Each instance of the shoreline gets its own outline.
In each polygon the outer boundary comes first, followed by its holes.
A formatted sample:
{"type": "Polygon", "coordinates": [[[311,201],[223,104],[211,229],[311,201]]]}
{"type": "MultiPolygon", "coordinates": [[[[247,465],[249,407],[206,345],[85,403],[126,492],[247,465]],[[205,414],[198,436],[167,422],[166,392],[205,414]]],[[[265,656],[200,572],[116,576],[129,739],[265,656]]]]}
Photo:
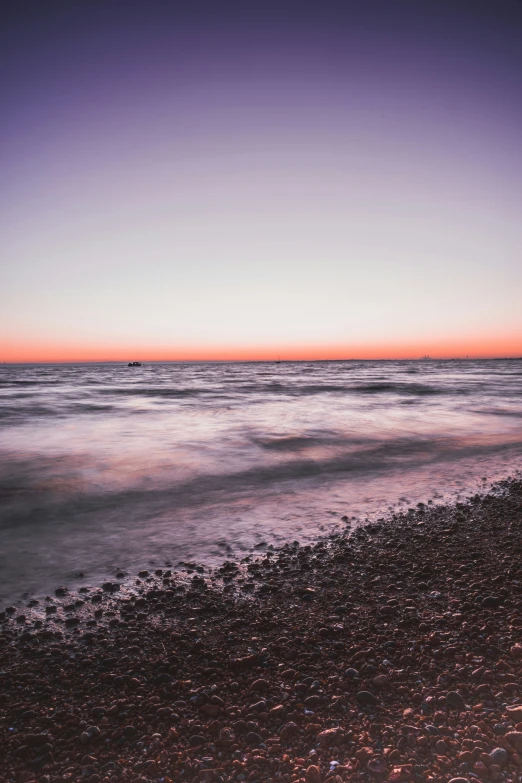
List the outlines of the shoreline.
{"type": "Polygon", "coordinates": [[[513,781],[522,779],[522,563],[522,481],[506,479],[488,493],[451,506],[419,505],[416,510],[325,537],[313,545],[290,544],[212,570],[188,563],[186,575],[166,569],[139,572],[134,582],[106,582],[98,589],[56,590],[54,595],[0,613],[0,707],[8,732],[0,747],[0,783],[75,783],[147,783],[151,781],[273,781],[319,783],[328,780],[424,781],[435,780],[513,781]]]}

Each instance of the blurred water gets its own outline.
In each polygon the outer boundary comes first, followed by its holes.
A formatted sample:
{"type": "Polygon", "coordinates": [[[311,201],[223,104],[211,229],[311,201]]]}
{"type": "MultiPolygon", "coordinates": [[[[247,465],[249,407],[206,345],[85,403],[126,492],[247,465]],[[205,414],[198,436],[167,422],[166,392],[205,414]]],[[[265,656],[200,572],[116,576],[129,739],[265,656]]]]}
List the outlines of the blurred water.
{"type": "Polygon", "coordinates": [[[73,583],[83,571],[82,582],[97,580],[118,570],[185,560],[216,563],[230,556],[239,556],[264,542],[276,545],[286,540],[309,540],[343,526],[340,517],[371,518],[418,503],[467,496],[492,481],[518,472],[522,464],[522,360],[440,361],[416,361],[211,364],[150,364],[138,368],[116,365],[0,365],[0,599],[9,600],[25,591],[46,591],[60,583],[73,583]]]}

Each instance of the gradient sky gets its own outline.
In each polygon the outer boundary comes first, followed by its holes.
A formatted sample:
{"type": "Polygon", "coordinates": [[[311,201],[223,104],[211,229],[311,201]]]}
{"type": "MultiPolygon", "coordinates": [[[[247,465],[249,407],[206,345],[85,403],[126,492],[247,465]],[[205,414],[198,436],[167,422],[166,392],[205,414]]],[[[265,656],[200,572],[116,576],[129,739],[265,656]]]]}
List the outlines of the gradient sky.
{"type": "Polygon", "coordinates": [[[430,355],[522,355],[522,4],[516,0],[345,0],[341,3],[188,3],[184,10],[165,0],[10,1],[2,26],[0,153],[0,361],[142,359],[406,356],[430,355]]]}

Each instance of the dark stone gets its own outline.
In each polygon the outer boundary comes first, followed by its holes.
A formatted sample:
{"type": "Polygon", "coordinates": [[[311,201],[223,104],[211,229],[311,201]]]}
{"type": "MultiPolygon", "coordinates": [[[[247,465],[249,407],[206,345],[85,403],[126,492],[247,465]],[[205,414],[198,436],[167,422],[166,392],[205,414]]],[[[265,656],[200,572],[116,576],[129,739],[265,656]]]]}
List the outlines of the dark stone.
{"type": "Polygon", "coordinates": [[[499,765],[500,767],[504,767],[508,763],[509,755],[507,751],[503,748],[498,747],[494,749],[489,753],[492,763],[499,765]]]}
{"type": "Polygon", "coordinates": [[[250,747],[256,748],[259,747],[262,742],[263,742],[262,738],[258,733],[254,732],[248,732],[245,738],[247,743],[250,747]]]}
{"type": "Polygon", "coordinates": [[[356,695],[357,700],[361,705],[366,706],[376,706],[378,702],[377,698],[369,691],[361,691],[356,695]]]}
{"type": "Polygon", "coordinates": [[[25,741],[28,746],[33,747],[37,747],[43,745],[47,743],[49,739],[49,735],[45,733],[40,734],[29,734],[25,736],[25,741]]]}
{"type": "Polygon", "coordinates": [[[497,608],[502,602],[500,598],[495,596],[487,596],[481,601],[481,606],[488,608],[497,608]]]}
{"type": "Polygon", "coordinates": [[[169,674],[165,672],[162,672],[155,677],[154,682],[156,684],[167,684],[172,683],[173,679],[173,677],[169,674]]]}
{"type": "Polygon", "coordinates": [[[463,698],[458,692],[454,691],[450,691],[446,697],[446,702],[449,708],[456,709],[460,711],[465,710],[466,706],[463,698]]]}
{"type": "Polygon", "coordinates": [[[134,738],[137,733],[137,731],[135,727],[131,725],[128,725],[123,728],[123,733],[124,737],[131,739],[134,738]]]}

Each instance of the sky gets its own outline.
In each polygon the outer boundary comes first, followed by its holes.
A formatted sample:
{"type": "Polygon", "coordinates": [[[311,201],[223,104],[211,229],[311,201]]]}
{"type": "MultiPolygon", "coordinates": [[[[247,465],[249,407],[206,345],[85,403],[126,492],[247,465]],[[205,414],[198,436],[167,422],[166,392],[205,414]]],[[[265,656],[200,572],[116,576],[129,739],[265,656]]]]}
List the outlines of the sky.
{"type": "Polygon", "coordinates": [[[522,356],[522,3],[517,0],[371,0],[223,3],[114,0],[8,0],[3,12],[0,52],[0,361],[151,360],[313,358],[371,358],[433,356],[522,356]]]}

